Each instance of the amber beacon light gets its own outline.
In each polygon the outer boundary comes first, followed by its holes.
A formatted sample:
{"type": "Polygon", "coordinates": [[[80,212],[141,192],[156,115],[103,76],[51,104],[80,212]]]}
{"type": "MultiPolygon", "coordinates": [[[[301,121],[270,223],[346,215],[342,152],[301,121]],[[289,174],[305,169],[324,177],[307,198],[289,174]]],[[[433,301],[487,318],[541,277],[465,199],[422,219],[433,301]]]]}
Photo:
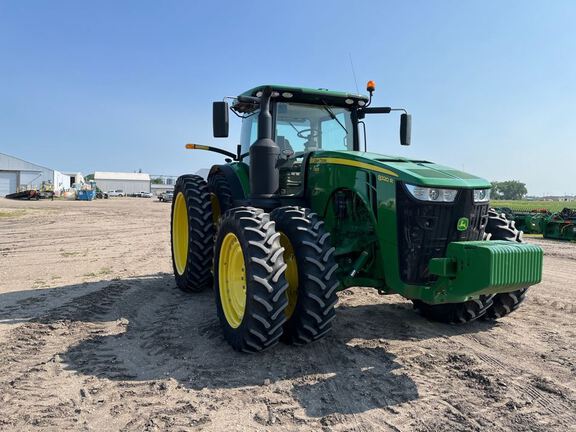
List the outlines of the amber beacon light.
{"type": "Polygon", "coordinates": [[[371,93],[375,91],[376,85],[374,81],[373,80],[369,80],[371,81],[368,81],[366,89],[367,89],[367,91],[371,93]]]}

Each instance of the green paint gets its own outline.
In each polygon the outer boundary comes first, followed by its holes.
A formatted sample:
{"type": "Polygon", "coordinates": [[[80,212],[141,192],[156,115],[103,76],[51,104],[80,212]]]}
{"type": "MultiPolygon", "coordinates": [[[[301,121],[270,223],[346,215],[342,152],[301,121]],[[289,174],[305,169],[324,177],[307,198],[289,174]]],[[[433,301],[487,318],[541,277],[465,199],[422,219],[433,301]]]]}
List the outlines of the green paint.
{"type": "MultiPolygon", "coordinates": [[[[392,170],[396,176],[381,174],[375,169],[338,164],[322,163],[310,163],[307,175],[305,197],[310,207],[324,218],[327,228],[332,234],[332,241],[336,249],[334,253],[340,263],[341,290],[353,286],[368,286],[376,288],[385,293],[396,293],[411,299],[420,299],[430,304],[465,301],[483,294],[512,291],[523,283],[537,283],[541,274],[541,250],[537,246],[504,242],[469,242],[451,243],[448,247],[446,258],[432,259],[429,271],[440,276],[436,283],[429,285],[411,285],[402,281],[399,272],[396,206],[396,181],[402,181],[426,185],[438,186],[437,182],[449,182],[451,187],[469,188],[490,186],[486,180],[457,177],[451,174],[449,178],[415,176],[409,169],[415,164],[427,164],[435,172],[450,173],[449,169],[427,162],[412,161],[378,155],[355,152],[327,152],[321,151],[314,154],[314,158],[339,158],[392,170]],[[357,209],[349,209],[349,216],[345,222],[338,221],[334,213],[333,197],[335,193],[347,189],[357,204],[357,209]],[[353,278],[349,276],[355,262],[365,250],[369,254],[360,275],[353,278]],[[371,193],[374,177],[376,190],[371,193]],[[521,266],[509,267],[516,262],[520,262],[521,266]],[[515,279],[507,280],[512,274],[515,279]],[[370,209],[376,208],[376,214],[370,209]]],[[[232,163],[247,196],[249,196],[248,165],[241,163],[232,163]]],[[[466,230],[470,224],[468,218],[460,218],[455,228],[461,231],[466,230]]]]}
{"type": "Polygon", "coordinates": [[[490,188],[491,186],[489,182],[479,177],[461,172],[435,163],[423,160],[413,160],[401,157],[393,156],[389,156],[366,152],[344,151],[322,151],[315,153],[315,157],[342,157],[373,164],[377,167],[389,169],[399,174],[401,180],[411,184],[430,187],[440,187],[473,189],[490,188]]]}
{"type": "Polygon", "coordinates": [[[248,197],[250,195],[249,174],[249,169],[248,165],[242,162],[233,162],[229,164],[235,172],[239,179],[245,197],[248,197]]]}
{"type": "MultiPolygon", "coordinates": [[[[361,275],[362,286],[371,286],[387,293],[397,293],[412,299],[420,299],[429,303],[458,302],[477,297],[482,293],[511,291],[510,285],[501,284],[498,279],[491,281],[481,278],[472,285],[467,285],[469,281],[480,275],[505,273],[507,267],[495,267],[497,260],[483,259],[473,266],[467,266],[465,272],[459,276],[458,282],[451,282],[449,276],[431,285],[411,285],[402,281],[399,270],[396,206],[396,182],[401,181],[434,186],[439,182],[449,181],[450,186],[464,189],[490,186],[485,180],[477,178],[473,180],[452,174],[450,178],[415,178],[414,173],[406,171],[403,165],[426,164],[434,167],[434,172],[450,173],[450,169],[427,162],[404,161],[398,162],[399,158],[369,154],[368,158],[363,157],[367,153],[355,152],[316,152],[313,158],[345,158],[392,170],[397,176],[379,175],[378,171],[341,164],[320,163],[311,165],[308,175],[307,194],[312,209],[324,216],[327,227],[332,233],[332,241],[336,248],[335,256],[358,257],[362,251],[368,251],[370,258],[361,275]],[[344,223],[339,222],[334,214],[332,201],[334,192],[343,189],[351,190],[362,210],[353,215],[344,223]],[[376,203],[372,203],[373,196],[370,192],[370,175],[376,176],[376,203]],[[370,209],[376,207],[376,216],[370,209]]],[[[347,277],[352,265],[347,266],[344,261],[341,284],[341,288],[360,285],[360,279],[347,277]]],[[[513,270],[521,280],[525,272],[542,271],[538,260],[527,262],[526,267],[513,270]]],[[[470,222],[468,218],[461,218],[455,227],[466,231],[470,222]]],[[[452,268],[452,261],[432,264],[452,268]]],[[[510,249],[500,248],[500,257],[506,254],[510,249]]],[[[500,242],[479,242],[489,247],[500,242]]],[[[454,244],[471,244],[476,242],[463,242],[454,244]]],[[[537,246],[529,246],[535,249],[541,253],[537,246]]],[[[521,251],[525,245],[519,245],[521,251]]]]}
{"type": "MultiPolygon", "coordinates": [[[[367,286],[376,288],[383,293],[396,293],[410,299],[420,299],[430,304],[465,301],[486,294],[511,291],[540,281],[542,268],[542,251],[538,246],[505,242],[455,242],[448,245],[445,257],[432,259],[429,264],[429,271],[438,277],[437,281],[419,285],[406,283],[401,279],[398,248],[398,223],[396,207],[396,183],[400,182],[427,187],[466,189],[490,188],[490,183],[480,177],[428,161],[359,151],[315,151],[308,165],[302,199],[306,205],[321,216],[332,235],[331,240],[335,248],[334,255],[339,263],[340,289],[355,286],[367,286]],[[334,200],[337,193],[347,196],[345,218],[336,218],[334,200]],[[360,270],[355,277],[350,277],[355,267],[360,270]]],[[[289,101],[280,94],[286,92],[292,93],[292,102],[320,103],[324,100],[343,106],[346,98],[353,99],[354,104],[368,99],[364,96],[324,90],[272,85],[273,90],[280,93],[276,100],[289,101]]],[[[242,163],[231,163],[238,176],[246,197],[250,196],[248,165],[242,163]]],[[[463,216],[452,227],[461,233],[469,228],[470,220],[463,216]]],[[[265,86],[259,86],[242,94],[252,97],[265,86]]],[[[287,200],[287,205],[295,202],[287,200]]]]}
{"type": "Polygon", "coordinates": [[[492,294],[500,292],[510,292],[520,288],[540,283],[542,276],[543,251],[537,245],[504,241],[471,241],[450,243],[447,249],[446,258],[436,258],[431,260],[430,267],[430,273],[440,276],[424,299],[428,303],[464,301],[472,297],[485,294],[492,294]]]}

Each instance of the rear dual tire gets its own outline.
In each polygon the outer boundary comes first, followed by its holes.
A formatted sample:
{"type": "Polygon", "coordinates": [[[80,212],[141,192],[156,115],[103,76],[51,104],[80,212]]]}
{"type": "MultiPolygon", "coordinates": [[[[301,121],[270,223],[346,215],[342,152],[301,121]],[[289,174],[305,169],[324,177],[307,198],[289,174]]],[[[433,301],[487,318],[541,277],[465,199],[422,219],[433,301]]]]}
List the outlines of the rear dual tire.
{"type": "Polygon", "coordinates": [[[174,188],[174,197],[172,202],[171,219],[171,240],[173,269],[177,286],[183,291],[192,292],[199,292],[212,286],[212,266],[214,229],[210,195],[207,185],[202,177],[194,175],[183,175],[178,178],[174,188]]]}
{"type": "Polygon", "coordinates": [[[211,194],[211,199],[213,211],[214,222],[218,223],[221,217],[229,210],[233,208],[233,197],[231,188],[225,176],[221,172],[217,172],[210,175],[208,179],[208,187],[211,194]]]}

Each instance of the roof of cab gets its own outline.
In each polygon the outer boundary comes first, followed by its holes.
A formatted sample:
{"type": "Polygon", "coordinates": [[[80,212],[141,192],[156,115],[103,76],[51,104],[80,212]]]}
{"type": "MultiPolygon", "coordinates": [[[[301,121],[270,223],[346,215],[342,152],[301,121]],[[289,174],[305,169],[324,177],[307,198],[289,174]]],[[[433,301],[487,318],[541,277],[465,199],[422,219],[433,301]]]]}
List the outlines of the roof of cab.
{"type": "MultiPolygon", "coordinates": [[[[321,88],[317,89],[273,84],[268,84],[255,87],[241,94],[241,96],[255,96],[267,87],[271,87],[272,91],[278,93],[274,98],[285,101],[319,103],[333,105],[350,106],[357,105],[361,101],[363,102],[359,105],[364,105],[368,101],[368,97],[364,95],[342,92],[333,91],[321,88]]],[[[234,105],[239,107],[243,105],[241,102],[234,105]]]]}

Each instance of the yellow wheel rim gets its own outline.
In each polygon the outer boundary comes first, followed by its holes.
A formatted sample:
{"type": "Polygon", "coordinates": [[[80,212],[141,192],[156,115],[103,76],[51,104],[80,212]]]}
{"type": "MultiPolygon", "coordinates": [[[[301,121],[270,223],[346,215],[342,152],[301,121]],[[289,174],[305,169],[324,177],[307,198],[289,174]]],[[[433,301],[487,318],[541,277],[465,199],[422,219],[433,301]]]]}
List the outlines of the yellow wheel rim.
{"type": "Polygon", "coordinates": [[[237,328],[241,323],[244,316],[246,305],[246,274],[244,256],[241,245],[237,237],[234,233],[228,233],[224,238],[221,245],[218,266],[219,277],[218,279],[221,304],[224,314],[229,325],[233,328],[237,328]]]}
{"type": "Polygon", "coordinates": [[[289,239],[284,233],[280,233],[280,244],[285,250],[283,254],[284,261],[287,266],[285,276],[289,286],[286,292],[287,293],[288,305],[285,310],[285,314],[287,318],[291,317],[295,309],[297,301],[299,280],[298,269],[296,258],[293,246],[289,239]]]}
{"type": "Polygon", "coordinates": [[[189,239],[188,212],[185,198],[183,193],[179,192],[176,197],[174,204],[172,227],[172,238],[174,262],[178,275],[184,275],[188,257],[189,239]]]}
{"type": "Polygon", "coordinates": [[[221,216],[221,209],[220,205],[219,200],[216,194],[212,193],[211,194],[211,204],[213,219],[213,224],[217,224],[221,216]]]}

